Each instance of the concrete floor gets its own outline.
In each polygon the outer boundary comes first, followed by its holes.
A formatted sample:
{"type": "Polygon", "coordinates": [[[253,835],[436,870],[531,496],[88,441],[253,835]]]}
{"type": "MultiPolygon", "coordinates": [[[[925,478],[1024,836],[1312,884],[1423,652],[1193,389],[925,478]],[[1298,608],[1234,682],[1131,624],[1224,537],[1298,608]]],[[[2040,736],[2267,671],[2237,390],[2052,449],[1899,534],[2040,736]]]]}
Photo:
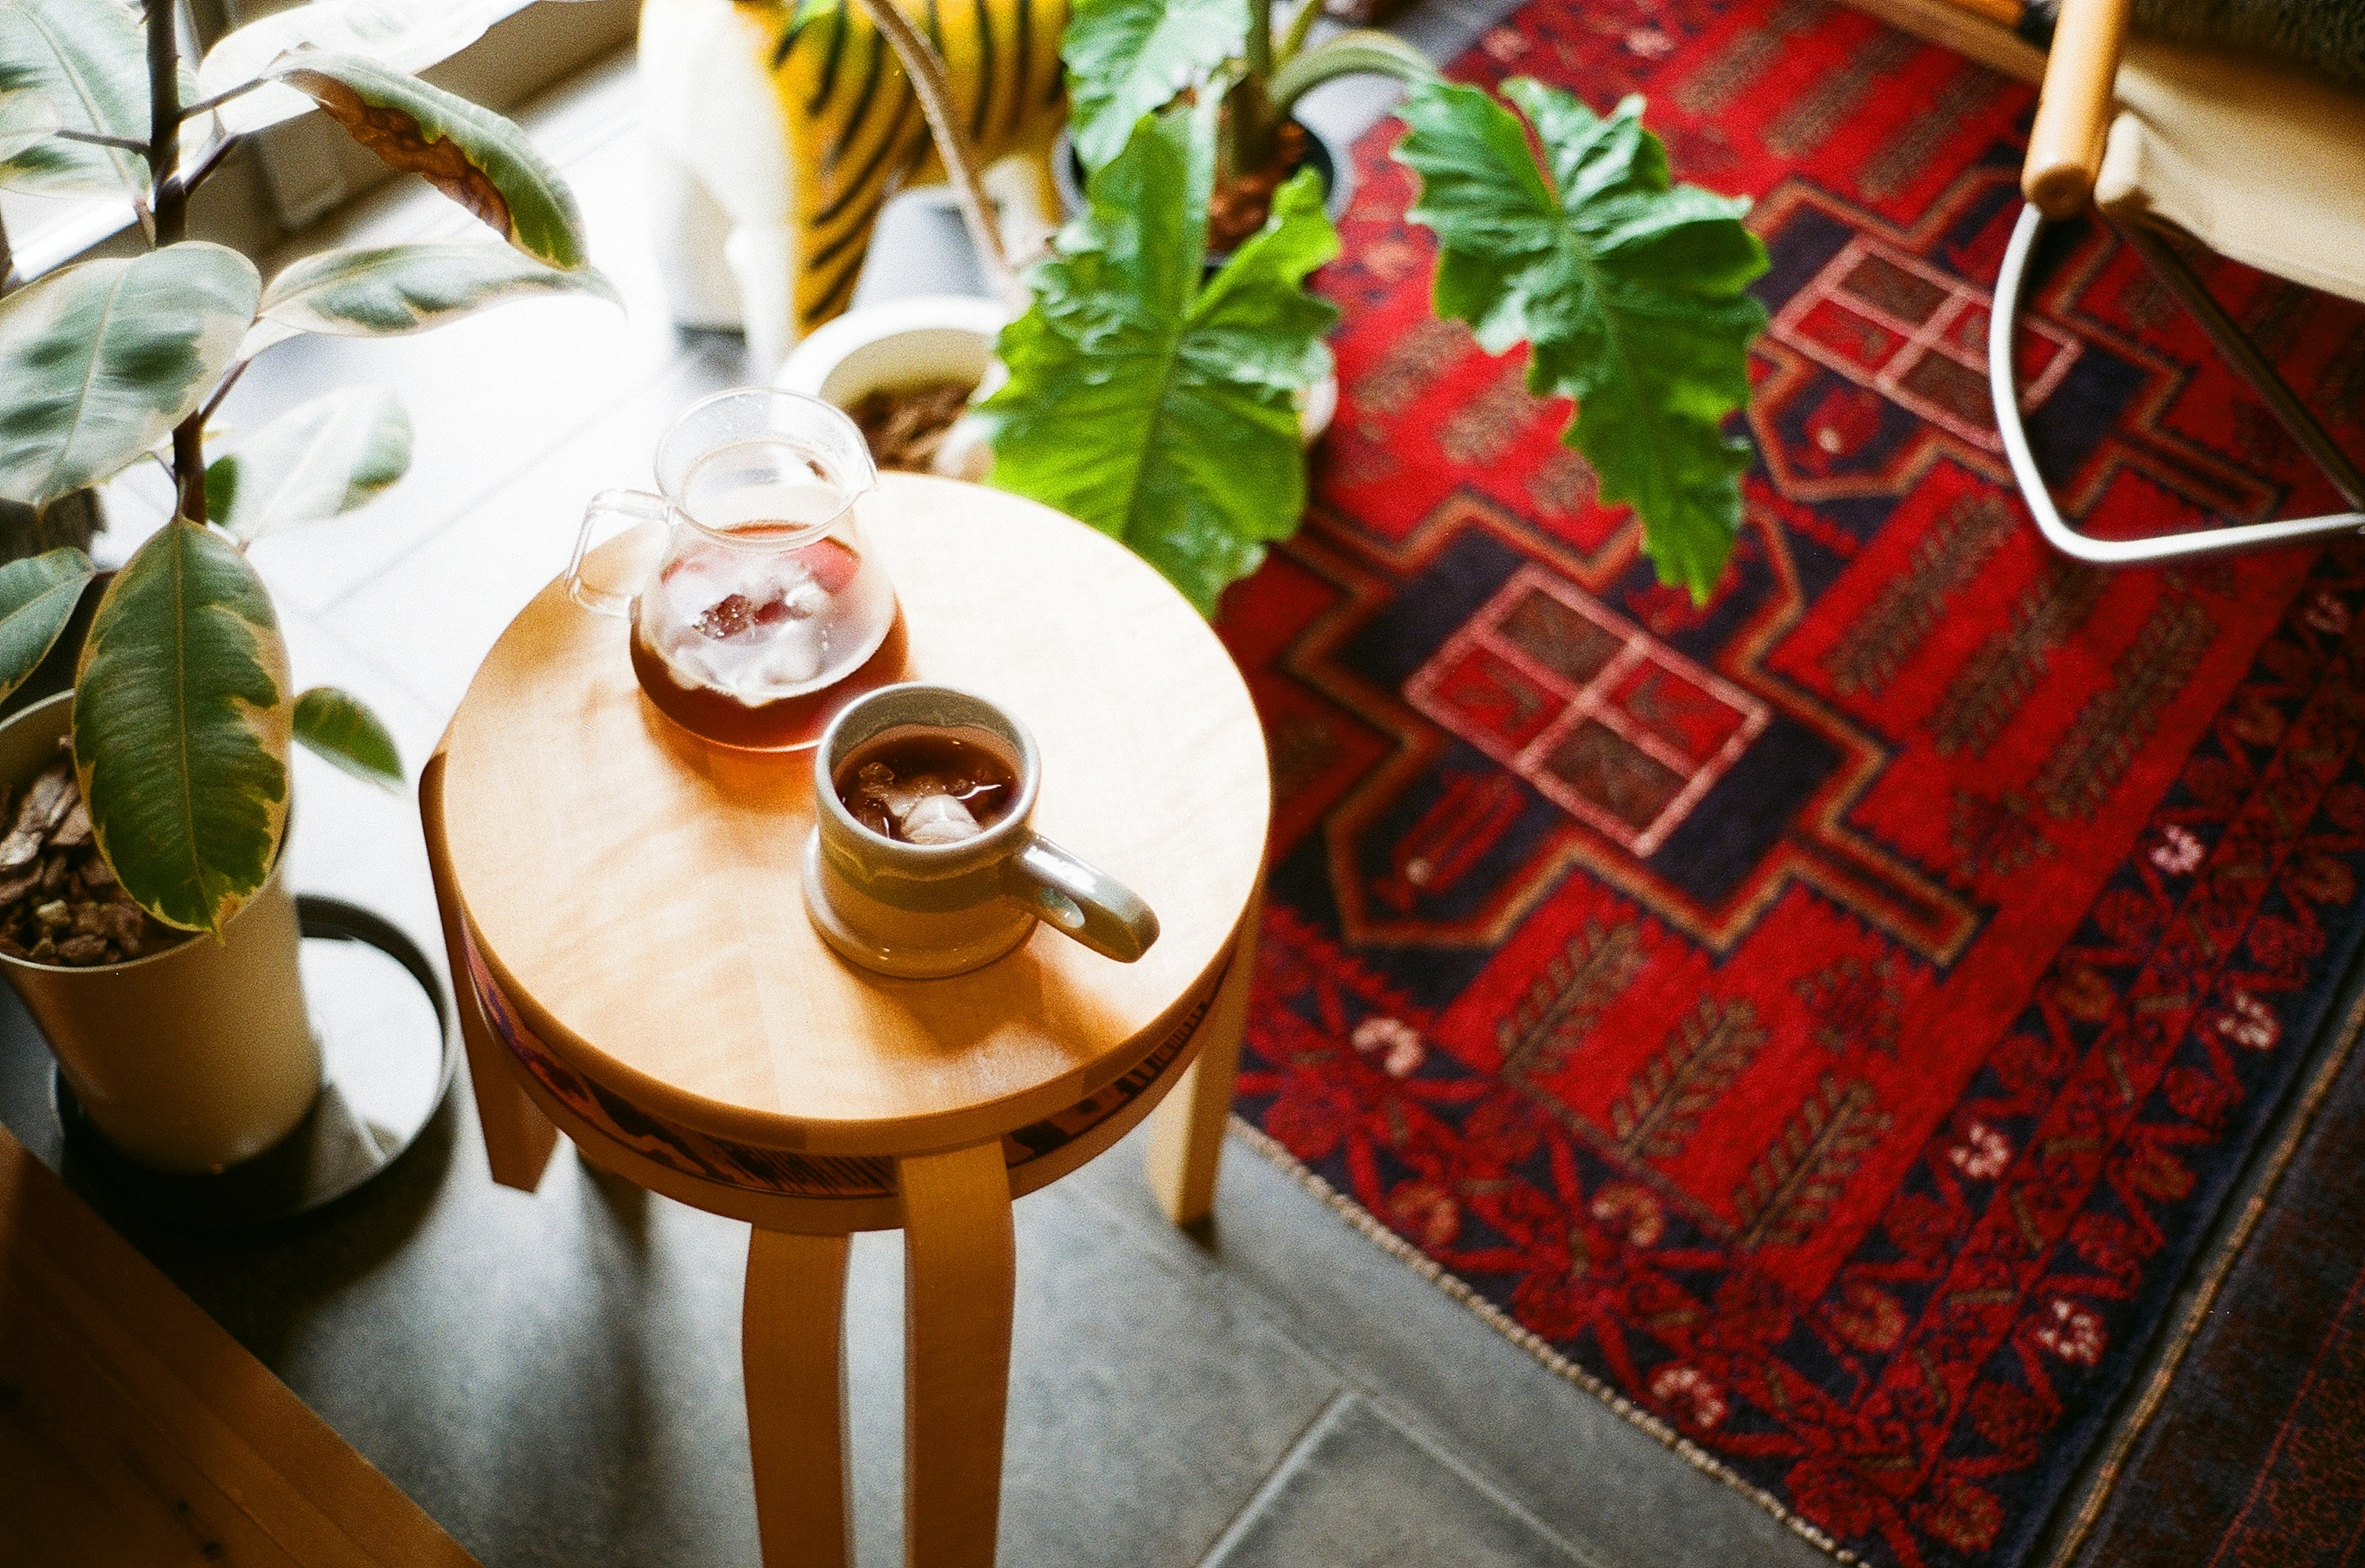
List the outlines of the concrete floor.
{"type": "MultiPolygon", "coordinates": [[[[1822,1557],[1768,1515],[1536,1363],[1235,1138],[1212,1235],[1178,1234],[1150,1205],[1131,1144],[1017,1207],[1020,1278],[1000,1559],[1025,1564],[1810,1564],[1822,1557]]],[[[489,1567],[753,1563],[757,1559],[737,1345],[745,1228],[600,1177],[564,1150],[533,1196],[490,1184],[463,1085],[411,1154],[372,1188],[314,1219],[261,1236],[215,1237],[118,1221],[161,1266],[489,1567]]],[[[282,608],[298,682],[344,685],[377,707],[416,767],[506,621],[563,565],[585,498],[610,484],[645,483],[654,438],[683,405],[752,374],[734,338],[678,334],[666,319],[640,225],[637,112],[628,62],[613,62],[527,118],[583,201],[596,259],[625,293],[626,311],[574,300],[510,307],[433,334],[387,342],[305,340],[259,361],[227,411],[246,425],[329,386],[376,381],[404,397],[418,431],[412,475],[366,510],[253,551],[282,608]]],[[[297,886],[363,902],[441,948],[414,808],[301,757],[292,867],[297,886]]],[[[893,1235],[857,1242],[849,1312],[860,1562],[881,1566],[900,1559],[900,1247],[893,1235]]],[[[882,230],[862,292],[881,298],[970,276],[949,212],[907,199],[882,230]]],[[[44,1056],[0,1052],[0,1119],[54,1162],[44,1056]]],[[[416,189],[345,223],[341,242],[464,231],[468,218],[416,189]]],[[[1505,7],[1430,2],[1400,29],[1440,58],[1460,51],[1505,7]]],[[[1387,93],[1341,83],[1312,117],[1350,136],[1385,110],[1387,93]]],[[[135,476],[101,552],[119,558],[156,520],[135,476]]]]}

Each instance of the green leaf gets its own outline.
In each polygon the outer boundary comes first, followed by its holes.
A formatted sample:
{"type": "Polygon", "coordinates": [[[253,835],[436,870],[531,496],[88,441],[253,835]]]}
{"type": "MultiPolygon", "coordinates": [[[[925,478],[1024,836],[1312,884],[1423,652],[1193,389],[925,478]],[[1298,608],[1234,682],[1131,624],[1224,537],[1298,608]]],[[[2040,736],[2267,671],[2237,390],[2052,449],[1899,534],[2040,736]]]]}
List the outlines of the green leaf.
{"type": "Polygon", "coordinates": [[[0,497],[35,506],[116,474],[162,439],[202,401],[232,359],[253,317],[261,285],[252,263],[223,246],[192,241],[133,258],[93,261],[60,270],[0,300],[0,497]]]}
{"type": "Polygon", "coordinates": [[[261,317],[274,328],[343,336],[392,336],[424,330],[495,304],[532,294],[582,293],[622,304],[615,288],[596,268],[559,271],[511,249],[481,243],[441,242],[316,252],[291,264],[274,278],[262,297],[261,317]]]}
{"type": "Polygon", "coordinates": [[[96,608],[77,673],[73,751],[100,849],[124,888],[151,914],[176,928],[217,934],[267,879],[284,831],[288,806],[287,756],[292,722],[286,653],[266,591],[243,554],[224,538],[198,525],[174,521],[151,537],[119,571],[96,608]]]}
{"type": "Polygon", "coordinates": [[[394,738],[374,713],[357,699],[340,689],[323,687],[308,690],[297,700],[293,720],[295,739],[320,757],[352,776],[393,790],[399,790],[406,777],[394,738]]]}
{"type": "MultiPolygon", "coordinates": [[[[196,75],[202,96],[211,98],[263,76],[280,56],[293,49],[318,49],[367,59],[399,72],[419,72],[450,58],[479,38],[499,13],[479,0],[317,0],[270,15],[230,32],[207,52],[196,75]]],[[[274,84],[242,95],[219,109],[225,129],[234,134],[250,133],[309,111],[314,102],[296,89],[274,84]]]]}
{"type": "Polygon", "coordinates": [[[398,400],[384,388],[353,387],[331,393],[291,409],[240,442],[235,450],[207,465],[206,478],[208,519],[241,541],[251,542],[284,528],[335,516],[364,504],[402,476],[411,456],[411,426],[398,400]]]}
{"type": "Polygon", "coordinates": [[[1076,0],[1060,45],[1069,84],[1070,136],[1085,170],[1097,171],[1123,151],[1141,117],[1164,107],[1184,86],[1194,85],[1242,50],[1250,20],[1247,0],[1076,0]]]}
{"type": "Polygon", "coordinates": [[[87,554],[69,546],[0,566],[0,700],[14,692],[39,666],[69,622],[94,571],[87,554]]]}
{"type": "Polygon", "coordinates": [[[397,170],[418,173],[523,252],[554,267],[571,270],[586,264],[580,217],[569,189],[515,124],[466,100],[357,55],[308,50],[282,59],[268,73],[304,93],[347,129],[356,141],[397,170]]]}
{"type": "Polygon", "coordinates": [[[1765,246],[1742,223],[1748,203],[1671,182],[1664,148],[1641,123],[1642,100],[1630,97],[1606,120],[1569,95],[1519,78],[1502,89],[1532,123],[1547,168],[1538,168],[1519,118],[1479,89],[1440,83],[1416,88],[1398,111],[1409,129],[1394,155],[1418,174],[1422,190],[1407,216],[1435,231],[1440,245],[1433,295],[1437,313],[1468,321],[1489,353],[1530,343],[1529,387],[1576,399],[1580,411],[1565,439],[1594,466],[1603,500],[1632,502],[1662,581],[1683,584],[1704,601],[1721,572],[1741,522],[1739,477],[1749,463],[1749,443],[1724,436],[1722,420],[1748,400],[1747,347],[1767,319],[1745,286],[1766,269],[1765,246]]]}
{"type": "MultiPolygon", "coordinates": [[[[31,91],[21,91],[0,96],[0,170],[28,149],[45,140],[63,123],[55,106],[41,94],[31,91]]],[[[7,183],[6,172],[0,172],[0,184],[7,183]]]]}
{"type": "MultiPolygon", "coordinates": [[[[0,0],[0,102],[36,97],[67,129],[146,140],[150,132],[144,28],[138,13],[120,0],[0,0]]],[[[149,182],[146,160],[136,153],[50,137],[28,143],[0,161],[0,186],[50,196],[133,196],[144,194],[149,182]]],[[[39,112],[20,105],[17,114],[39,112]]]]}
{"type": "Polygon", "coordinates": [[[1002,333],[996,349],[1011,377],[981,408],[996,454],[992,483],[1051,505],[1125,541],[1208,614],[1223,587],[1258,566],[1266,543],[1293,533],[1305,504],[1306,463],[1294,397],[1330,371],[1323,339],[1336,310],[1303,291],[1302,278],[1338,252],[1316,174],[1304,170],[1277,193],[1272,220],[1202,286],[1213,136],[1210,115],[1145,118],[1123,154],[1091,180],[1091,211],[1060,235],[1058,253],[1032,274],[1033,308],[1002,333]]]}

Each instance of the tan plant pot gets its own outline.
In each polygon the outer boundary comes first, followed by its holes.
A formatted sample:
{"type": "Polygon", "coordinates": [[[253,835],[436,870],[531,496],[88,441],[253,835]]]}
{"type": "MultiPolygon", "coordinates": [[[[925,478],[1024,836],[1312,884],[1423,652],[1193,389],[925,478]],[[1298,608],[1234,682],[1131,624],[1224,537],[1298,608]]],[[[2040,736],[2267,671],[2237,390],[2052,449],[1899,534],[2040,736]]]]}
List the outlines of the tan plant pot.
{"type": "MultiPolygon", "coordinates": [[[[0,966],[51,1046],[67,1082],[97,1128],[124,1156],[161,1170],[216,1172],[258,1155],[286,1137],[311,1108],[322,1082],[322,1058],[307,1014],[299,968],[299,931],[297,906],[284,881],[284,856],[262,890],[226,927],[224,941],[200,935],[165,951],[117,965],[80,969],[38,964],[0,954],[0,966]]],[[[51,759],[71,722],[71,692],[38,703],[0,724],[0,778],[10,786],[10,798],[51,759]]]]}

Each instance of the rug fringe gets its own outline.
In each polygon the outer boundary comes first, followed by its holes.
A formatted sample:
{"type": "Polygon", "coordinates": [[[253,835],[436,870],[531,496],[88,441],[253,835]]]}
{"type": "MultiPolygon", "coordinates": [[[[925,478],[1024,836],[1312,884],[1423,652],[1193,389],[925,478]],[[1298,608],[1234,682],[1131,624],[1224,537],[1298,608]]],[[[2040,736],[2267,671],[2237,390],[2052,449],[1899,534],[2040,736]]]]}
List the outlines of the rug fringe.
{"type": "Polygon", "coordinates": [[[1270,1136],[1236,1113],[1231,1117],[1232,1129],[1264,1158],[1288,1174],[1338,1214],[1346,1223],[1534,1358],[1548,1370],[1587,1392],[1620,1417],[1667,1447],[1694,1467],[1745,1495],[1802,1538],[1844,1564],[1857,1564],[1861,1558],[1788,1509],[1777,1497],[1746,1480],[1657,1417],[1636,1405],[1596,1375],[1579,1366],[1395,1232],[1350,1195],[1343,1194],[1270,1136]]]}

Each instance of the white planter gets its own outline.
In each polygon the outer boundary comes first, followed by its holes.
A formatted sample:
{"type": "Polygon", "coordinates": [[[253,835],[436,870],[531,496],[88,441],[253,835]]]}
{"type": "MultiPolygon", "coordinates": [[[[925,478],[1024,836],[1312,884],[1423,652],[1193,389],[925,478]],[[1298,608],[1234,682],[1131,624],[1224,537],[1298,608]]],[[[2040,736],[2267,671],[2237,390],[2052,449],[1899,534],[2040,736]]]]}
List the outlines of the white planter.
{"type": "MultiPolygon", "coordinates": [[[[101,1133],[126,1157],[159,1170],[216,1172],[261,1154],[286,1136],[313,1106],[322,1081],[321,1052],[309,1026],[298,966],[299,929],[296,904],[284,881],[284,855],[262,890],[229,923],[221,941],[200,935],[148,957],[95,969],[41,965],[0,954],[0,967],[55,1051],[67,1083],[101,1133]]],[[[57,755],[57,742],[71,728],[71,692],[38,703],[0,724],[0,778],[10,784],[10,798],[57,755]]]]}
{"type": "MultiPolygon", "coordinates": [[[[783,365],[775,385],[849,409],[867,395],[943,382],[981,383],[1004,375],[992,354],[993,342],[1009,317],[994,301],[967,296],[924,296],[849,310],[801,341],[783,365]]],[[[1327,428],[1336,410],[1338,389],[1335,377],[1326,377],[1309,388],[1299,408],[1303,438],[1309,446],[1327,428]]],[[[936,471],[958,477],[981,478],[992,459],[957,433],[940,452],[936,471]],[[973,465],[965,460],[973,454],[982,460],[973,465]]]]}

